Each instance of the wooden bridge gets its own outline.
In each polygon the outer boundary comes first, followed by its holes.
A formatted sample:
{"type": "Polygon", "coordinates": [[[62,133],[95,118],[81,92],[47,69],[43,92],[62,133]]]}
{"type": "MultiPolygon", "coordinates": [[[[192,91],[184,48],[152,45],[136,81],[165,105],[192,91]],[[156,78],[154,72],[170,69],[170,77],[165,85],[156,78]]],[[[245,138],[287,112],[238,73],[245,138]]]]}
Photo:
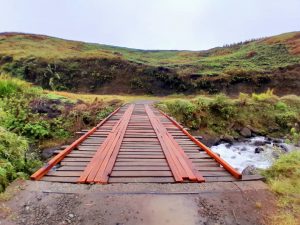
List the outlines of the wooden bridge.
{"type": "Polygon", "coordinates": [[[254,176],[250,176],[244,177],[216,154],[192,136],[175,121],[167,115],[150,105],[146,104],[128,104],[116,110],[92,129],[88,131],[84,131],[82,136],[66,148],[62,150],[43,167],[30,177],[35,180],[58,182],[81,183],[164,183],[187,182],[203,182],[247,180],[258,179],[254,176]]]}

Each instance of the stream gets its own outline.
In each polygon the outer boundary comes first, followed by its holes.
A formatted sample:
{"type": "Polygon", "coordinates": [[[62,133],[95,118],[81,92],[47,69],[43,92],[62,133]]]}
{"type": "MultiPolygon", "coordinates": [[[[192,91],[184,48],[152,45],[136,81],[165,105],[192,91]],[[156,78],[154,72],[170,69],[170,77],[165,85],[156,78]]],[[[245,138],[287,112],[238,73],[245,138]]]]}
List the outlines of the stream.
{"type": "Polygon", "coordinates": [[[220,155],[221,159],[222,158],[240,172],[242,172],[245,168],[249,166],[253,166],[259,169],[265,169],[271,166],[276,159],[282,154],[284,154],[294,150],[300,150],[300,148],[293,145],[284,143],[283,140],[274,140],[261,136],[250,138],[244,141],[240,142],[236,142],[232,144],[226,143],[219,144],[211,147],[212,150],[220,155]]]}

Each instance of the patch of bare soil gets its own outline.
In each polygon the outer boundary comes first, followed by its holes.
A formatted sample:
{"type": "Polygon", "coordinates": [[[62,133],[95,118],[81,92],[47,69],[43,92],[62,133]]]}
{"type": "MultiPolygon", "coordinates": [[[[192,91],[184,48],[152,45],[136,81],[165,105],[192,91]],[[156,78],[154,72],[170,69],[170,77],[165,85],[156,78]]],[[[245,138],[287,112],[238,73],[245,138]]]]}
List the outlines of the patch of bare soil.
{"type": "Polygon", "coordinates": [[[65,184],[27,181],[21,185],[23,187],[10,200],[1,202],[0,225],[59,225],[63,224],[84,225],[133,225],[137,224],[154,225],[201,225],[214,225],[218,224],[239,225],[266,224],[266,219],[275,212],[274,196],[267,190],[265,185],[259,181],[251,182],[192,184],[126,184],[104,185],[87,185],[65,184]]]}

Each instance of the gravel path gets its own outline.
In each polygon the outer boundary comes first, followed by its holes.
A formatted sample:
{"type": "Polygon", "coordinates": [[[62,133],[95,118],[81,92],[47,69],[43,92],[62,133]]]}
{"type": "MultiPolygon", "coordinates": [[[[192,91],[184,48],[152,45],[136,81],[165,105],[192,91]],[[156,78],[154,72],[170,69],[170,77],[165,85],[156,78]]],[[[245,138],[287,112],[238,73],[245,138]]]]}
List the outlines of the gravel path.
{"type": "Polygon", "coordinates": [[[273,205],[274,198],[262,181],[195,184],[125,184],[103,185],[89,185],[67,184],[25,181],[26,182],[14,182],[9,189],[19,189],[10,200],[2,203],[0,214],[0,225],[58,225],[62,224],[105,225],[133,225],[137,224],[156,225],[185,225],[204,224],[208,225],[225,224],[231,225],[238,224],[243,225],[264,224],[267,215],[272,214],[275,209],[273,205]]]}

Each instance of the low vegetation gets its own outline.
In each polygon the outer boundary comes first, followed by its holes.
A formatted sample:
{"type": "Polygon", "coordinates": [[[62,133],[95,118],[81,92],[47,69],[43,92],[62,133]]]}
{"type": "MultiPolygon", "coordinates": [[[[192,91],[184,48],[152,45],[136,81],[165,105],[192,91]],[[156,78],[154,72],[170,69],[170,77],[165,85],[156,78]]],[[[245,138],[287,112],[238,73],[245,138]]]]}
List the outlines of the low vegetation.
{"type": "MultiPolygon", "coordinates": [[[[294,95],[290,95],[279,97],[273,94],[272,90],[268,90],[267,92],[259,94],[254,93],[251,95],[241,93],[238,98],[230,98],[224,95],[206,96],[199,96],[189,99],[182,99],[166,100],[157,104],[158,107],[173,116],[185,126],[202,135],[207,134],[214,136],[225,136],[235,138],[240,137],[242,128],[247,127],[257,134],[286,138],[286,142],[292,142],[300,146],[300,97],[294,95]]],[[[278,204],[279,210],[278,214],[270,216],[270,224],[275,225],[295,225],[300,223],[300,203],[299,199],[300,191],[300,151],[295,151],[290,153],[281,155],[279,159],[268,169],[262,172],[262,175],[266,177],[269,187],[278,196],[278,204]]]]}
{"type": "Polygon", "coordinates": [[[271,218],[271,223],[275,225],[296,225],[300,223],[300,197],[300,151],[295,151],[288,154],[282,156],[268,169],[263,172],[263,174],[267,179],[267,181],[272,191],[276,193],[278,197],[278,205],[281,211],[275,217],[271,218]]]}
{"type": "Polygon", "coordinates": [[[239,91],[249,92],[258,91],[265,91],[267,87],[272,87],[280,95],[288,93],[299,94],[300,88],[292,85],[293,81],[297,80],[300,72],[299,62],[300,62],[299,32],[292,32],[271,37],[237,43],[204,51],[149,51],[72,41],[40,35],[13,33],[0,33],[0,70],[25,79],[48,89],[62,91],[80,91],[111,94],[146,94],[167,95],[180,92],[188,94],[201,92],[210,93],[224,92],[237,95],[239,91]],[[289,81],[285,83],[281,82],[282,77],[289,81]]]}
{"type": "MultiPolygon", "coordinates": [[[[272,37],[238,43],[203,51],[148,51],[71,41],[40,35],[13,33],[0,33],[0,89],[0,193],[4,190],[10,182],[17,178],[26,178],[42,164],[41,153],[42,149],[62,144],[72,140],[75,131],[93,126],[122,103],[140,99],[159,100],[156,106],[171,115],[193,132],[214,137],[239,138],[245,128],[256,134],[278,137],[284,137],[287,141],[300,145],[300,96],[299,76],[300,72],[300,32],[293,32],[272,37]],[[110,93],[119,95],[102,95],[110,93]],[[155,97],[171,95],[167,97],[155,97]]],[[[281,156],[272,167],[263,172],[271,188],[278,196],[279,207],[283,210],[271,221],[274,225],[285,224],[290,225],[299,224],[300,204],[299,200],[300,182],[300,152],[294,152],[281,156]]]]}
{"type": "Polygon", "coordinates": [[[114,110],[114,108],[121,104],[121,101],[104,101],[96,99],[90,102],[85,102],[81,100],[71,99],[52,93],[43,91],[41,88],[37,88],[26,82],[6,75],[1,75],[0,78],[0,192],[4,190],[8,183],[18,177],[25,177],[33,172],[36,167],[41,165],[40,160],[40,150],[44,148],[64,143],[72,138],[74,132],[86,127],[93,126],[114,110]]]}
{"type": "Polygon", "coordinates": [[[193,130],[198,131],[202,134],[207,134],[215,136],[225,135],[235,137],[239,137],[242,129],[246,127],[256,134],[267,135],[278,137],[284,137],[292,142],[299,143],[300,104],[300,98],[293,95],[279,97],[273,94],[272,90],[269,90],[265,93],[248,95],[241,93],[238,98],[230,98],[222,94],[211,96],[199,96],[189,100],[180,99],[163,101],[156,106],[173,116],[185,126],[193,130]]]}

